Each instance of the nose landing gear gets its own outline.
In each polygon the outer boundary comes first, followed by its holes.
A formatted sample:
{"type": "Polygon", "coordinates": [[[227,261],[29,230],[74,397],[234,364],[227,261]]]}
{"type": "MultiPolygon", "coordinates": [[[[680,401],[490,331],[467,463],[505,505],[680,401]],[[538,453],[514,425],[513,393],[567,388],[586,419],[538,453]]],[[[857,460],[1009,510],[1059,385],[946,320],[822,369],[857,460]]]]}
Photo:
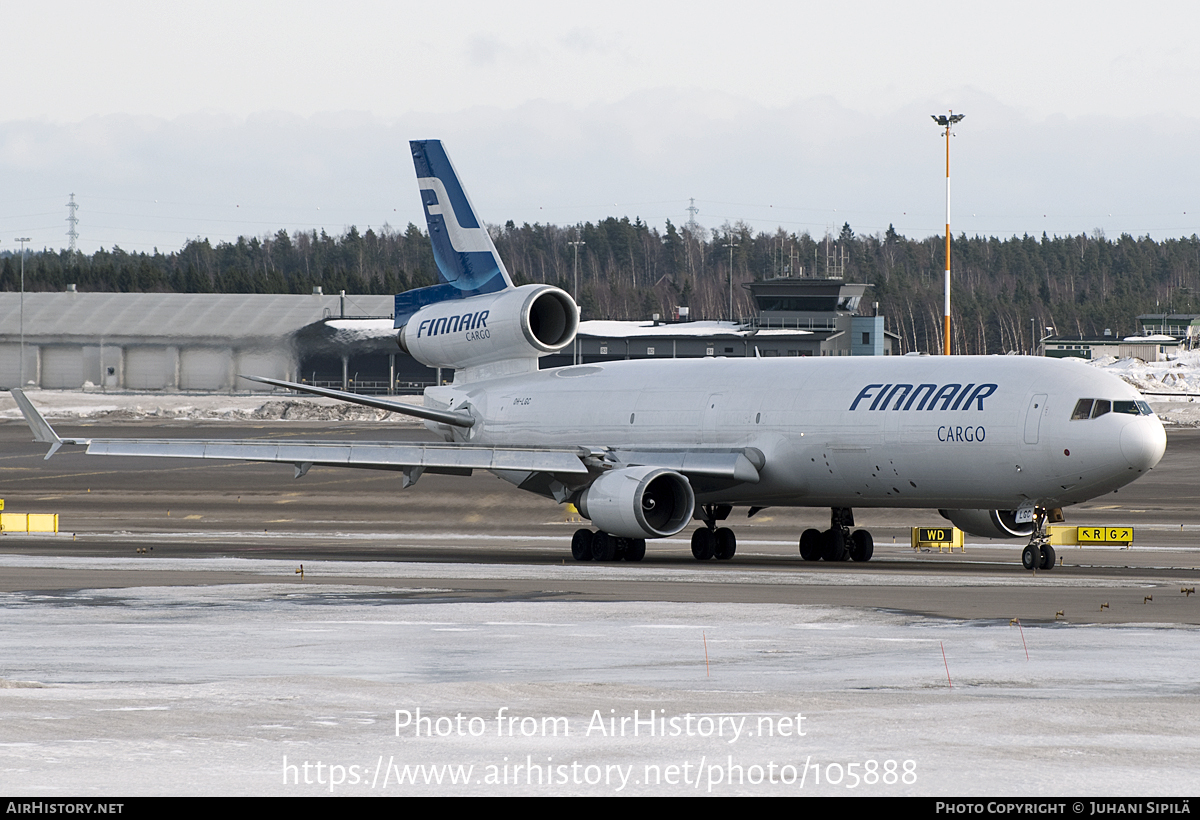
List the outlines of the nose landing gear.
{"type": "Polygon", "coordinates": [[[1022,552],[1022,566],[1027,570],[1051,570],[1056,562],[1056,552],[1050,544],[1046,528],[1048,513],[1046,509],[1037,506],[1034,513],[1034,528],[1028,544],[1022,552]]]}

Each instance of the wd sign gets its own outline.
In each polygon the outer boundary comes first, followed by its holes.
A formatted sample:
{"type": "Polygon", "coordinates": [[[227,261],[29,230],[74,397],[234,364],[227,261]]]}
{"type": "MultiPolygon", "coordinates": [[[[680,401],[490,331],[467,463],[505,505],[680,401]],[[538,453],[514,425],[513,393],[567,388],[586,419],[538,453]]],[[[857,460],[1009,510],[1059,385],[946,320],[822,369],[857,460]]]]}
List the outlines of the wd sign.
{"type": "Polygon", "coordinates": [[[964,549],[963,532],[955,527],[919,527],[911,529],[911,545],[914,550],[921,549],[946,549],[951,550],[956,547],[960,549],[964,549]]]}

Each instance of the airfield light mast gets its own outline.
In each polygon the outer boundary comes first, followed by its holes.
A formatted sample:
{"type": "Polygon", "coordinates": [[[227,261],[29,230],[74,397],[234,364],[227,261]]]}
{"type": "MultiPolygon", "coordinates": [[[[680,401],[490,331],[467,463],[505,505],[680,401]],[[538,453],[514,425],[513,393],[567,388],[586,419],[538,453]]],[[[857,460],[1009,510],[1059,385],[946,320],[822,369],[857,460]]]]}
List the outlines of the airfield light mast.
{"type": "MultiPolygon", "coordinates": [[[[567,243],[574,247],[574,299],[578,307],[579,301],[579,290],[578,261],[579,247],[587,243],[578,238],[579,232],[577,227],[577,240],[567,243]]],[[[573,345],[574,349],[573,364],[579,364],[580,352],[578,336],[577,335],[573,345]]]]}
{"type": "Polygon", "coordinates": [[[25,352],[24,329],[24,279],[25,243],[32,241],[29,237],[17,237],[16,239],[21,245],[21,266],[20,309],[20,384],[23,389],[25,386],[25,352]]]}
{"type": "Polygon", "coordinates": [[[733,234],[731,232],[726,243],[722,246],[729,248],[730,257],[729,272],[729,319],[731,323],[734,321],[733,314],[733,248],[737,247],[738,243],[732,242],[733,234]]]}
{"type": "Polygon", "coordinates": [[[951,109],[948,115],[931,115],[934,121],[944,128],[944,135],[946,139],[946,214],[944,316],[944,355],[951,355],[950,300],[951,243],[950,224],[950,137],[952,133],[952,127],[966,116],[962,114],[955,115],[951,109]]]}

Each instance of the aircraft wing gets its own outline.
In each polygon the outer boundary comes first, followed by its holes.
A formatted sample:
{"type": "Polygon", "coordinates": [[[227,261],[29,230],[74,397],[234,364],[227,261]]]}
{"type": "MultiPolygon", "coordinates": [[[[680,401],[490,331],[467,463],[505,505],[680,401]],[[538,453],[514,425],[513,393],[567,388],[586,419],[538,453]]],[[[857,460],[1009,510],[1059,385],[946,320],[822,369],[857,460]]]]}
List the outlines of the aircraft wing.
{"type": "Polygon", "coordinates": [[[574,449],[482,447],[464,445],[378,442],[280,441],[201,439],[108,439],[60,437],[19,388],[10,391],[34,433],[35,440],[51,444],[47,459],[65,445],[86,446],[88,455],[103,455],[213,459],[289,463],[296,467],[296,477],[302,476],[314,465],[338,466],[403,471],[406,487],[424,472],[468,475],[475,469],[548,473],[568,479],[586,480],[589,472],[582,459],[588,451],[574,449]]]}
{"type": "Polygon", "coordinates": [[[541,484],[552,480],[573,485],[589,483],[589,475],[610,467],[653,466],[675,470],[702,486],[757,482],[766,459],[757,448],[722,450],[633,450],[586,448],[490,447],[439,443],[233,440],[227,439],[139,439],[61,438],[18,387],[10,391],[38,441],[50,444],[47,460],[64,445],[85,446],[88,455],[215,459],[294,464],[297,479],[315,465],[403,471],[405,488],[426,472],[469,476],[474,469],[527,474],[541,484]]]}

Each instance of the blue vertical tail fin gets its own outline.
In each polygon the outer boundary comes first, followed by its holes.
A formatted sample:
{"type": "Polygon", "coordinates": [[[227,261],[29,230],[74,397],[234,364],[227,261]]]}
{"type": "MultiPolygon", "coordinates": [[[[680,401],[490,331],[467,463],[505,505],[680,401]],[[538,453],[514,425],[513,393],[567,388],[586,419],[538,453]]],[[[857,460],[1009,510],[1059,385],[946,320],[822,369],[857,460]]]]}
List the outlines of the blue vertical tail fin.
{"type": "Polygon", "coordinates": [[[440,282],[435,286],[413,290],[396,296],[395,309],[395,325],[402,326],[413,313],[428,304],[496,292],[513,287],[512,281],[485,227],[478,217],[441,142],[437,140],[410,141],[412,153],[440,282]]]}

